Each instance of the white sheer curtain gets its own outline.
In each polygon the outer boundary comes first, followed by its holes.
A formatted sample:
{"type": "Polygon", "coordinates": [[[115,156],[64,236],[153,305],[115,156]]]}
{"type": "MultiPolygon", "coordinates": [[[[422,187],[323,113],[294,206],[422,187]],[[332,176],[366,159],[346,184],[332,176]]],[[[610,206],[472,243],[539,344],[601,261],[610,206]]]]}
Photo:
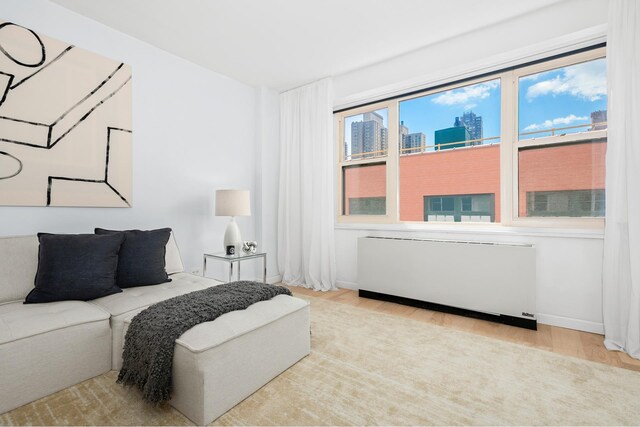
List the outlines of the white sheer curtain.
{"type": "Polygon", "coordinates": [[[605,334],[605,344],[608,349],[624,351],[633,357],[640,358],[640,0],[610,0],[607,46],[608,76],[608,144],[606,156],[606,193],[607,197],[603,273],[603,311],[605,334]]]}
{"type": "Polygon", "coordinates": [[[332,87],[330,79],[326,79],[280,94],[281,117],[280,125],[281,151],[278,226],[278,264],[283,277],[283,282],[323,291],[335,289],[334,209],[333,174],[334,169],[333,146],[332,87]]]}

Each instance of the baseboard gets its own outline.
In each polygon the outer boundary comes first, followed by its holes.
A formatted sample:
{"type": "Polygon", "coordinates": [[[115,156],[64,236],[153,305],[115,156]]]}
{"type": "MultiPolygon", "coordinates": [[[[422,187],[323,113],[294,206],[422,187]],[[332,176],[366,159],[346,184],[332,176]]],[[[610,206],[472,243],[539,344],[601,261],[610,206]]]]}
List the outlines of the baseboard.
{"type": "Polygon", "coordinates": [[[533,330],[537,330],[537,321],[533,319],[529,319],[501,314],[492,314],[481,312],[420,300],[359,289],[358,292],[359,297],[368,298],[421,308],[429,310],[443,312],[461,316],[469,317],[523,328],[533,330]]]}
{"type": "MultiPolygon", "coordinates": [[[[536,313],[537,323],[571,329],[604,335],[604,327],[602,323],[593,322],[560,316],[541,313],[536,313]]],[[[338,280],[337,279],[336,284],[339,288],[343,288],[355,290],[358,290],[358,284],[354,282],[338,280]]]]}
{"type": "Polygon", "coordinates": [[[587,332],[599,334],[604,334],[604,328],[602,323],[600,323],[582,320],[541,313],[537,313],[537,317],[538,323],[587,332]]]}
{"type": "Polygon", "coordinates": [[[282,275],[276,275],[268,277],[267,276],[266,282],[269,284],[276,284],[281,282],[282,280],[282,275]]]}
{"type": "Polygon", "coordinates": [[[336,286],[339,288],[350,289],[354,290],[358,290],[358,284],[354,282],[345,281],[337,280],[336,282],[336,286]]]}

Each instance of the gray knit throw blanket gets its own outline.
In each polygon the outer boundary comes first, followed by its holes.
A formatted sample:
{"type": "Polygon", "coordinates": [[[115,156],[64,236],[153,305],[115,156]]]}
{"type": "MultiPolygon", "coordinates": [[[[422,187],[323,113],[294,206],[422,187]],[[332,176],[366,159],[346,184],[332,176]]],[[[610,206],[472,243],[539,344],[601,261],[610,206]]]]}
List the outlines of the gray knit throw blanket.
{"type": "Polygon", "coordinates": [[[171,376],[175,342],[182,334],[197,324],[214,320],[221,315],[232,311],[245,309],[256,302],[268,300],[279,294],[292,295],[288,288],[249,281],[238,281],[208,288],[162,301],[147,308],[133,318],[126,335],[123,356],[123,364],[116,382],[127,385],[135,385],[142,391],[144,400],[153,403],[159,403],[171,399],[172,381],[171,376]]]}

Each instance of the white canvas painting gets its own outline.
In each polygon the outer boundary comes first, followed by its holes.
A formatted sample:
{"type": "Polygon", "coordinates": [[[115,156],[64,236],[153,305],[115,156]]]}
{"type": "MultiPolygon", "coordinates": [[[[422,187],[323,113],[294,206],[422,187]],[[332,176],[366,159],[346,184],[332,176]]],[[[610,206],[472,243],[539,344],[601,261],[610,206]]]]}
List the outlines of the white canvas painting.
{"type": "Polygon", "coordinates": [[[0,22],[0,206],[73,206],[96,207],[130,207],[132,203],[132,145],[131,68],[125,64],[51,38],[38,34],[31,30],[10,22],[0,22]]]}

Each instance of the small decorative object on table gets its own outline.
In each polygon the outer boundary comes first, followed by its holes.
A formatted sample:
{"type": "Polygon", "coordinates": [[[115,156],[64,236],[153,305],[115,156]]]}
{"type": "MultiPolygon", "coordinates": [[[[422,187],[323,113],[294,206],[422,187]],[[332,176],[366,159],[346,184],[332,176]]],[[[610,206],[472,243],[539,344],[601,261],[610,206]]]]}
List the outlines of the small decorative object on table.
{"type": "Polygon", "coordinates": [[[226,248],[226,255],[231,256],[231,255],[235,255],[235,246],[233,245],[227,245],[226,248]]]}
{"type": "Polygon", "coordinates": [[[252,254],[256,253],[257,247],[257,242],[253,241],[245,241],[242,247],[242,251],[247,254],[252,254]]]}

